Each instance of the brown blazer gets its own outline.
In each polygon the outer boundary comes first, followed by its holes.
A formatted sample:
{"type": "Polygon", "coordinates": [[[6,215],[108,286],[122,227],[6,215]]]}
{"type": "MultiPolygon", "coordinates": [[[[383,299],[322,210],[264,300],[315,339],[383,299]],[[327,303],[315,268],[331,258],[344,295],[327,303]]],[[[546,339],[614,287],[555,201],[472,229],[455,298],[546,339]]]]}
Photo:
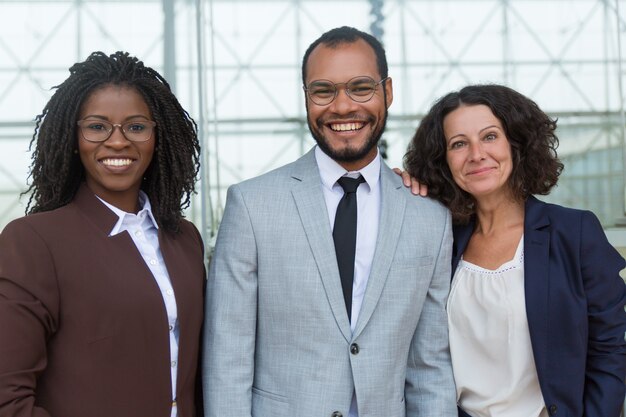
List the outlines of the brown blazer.
{"type": "MultiPolygon", "coordinates": [[[[83,185],[71,203],[56,210],[27,216],[11,222],[0,235],[0,417],[42,416],[63,417],[169,417],[171,410],[171,388],[168,325],[166,311],[158,285],[127,232],[107,237],[118,218],[83,185]]],[[[160,246],[175,291],[180,328],[177,391],[178,416],[192,417],[199,413],[194,404],[203,307],[204,266],[202,240],[191,222],[183,221],[180,234],[174,235],[159,231],[160,246]]]]}

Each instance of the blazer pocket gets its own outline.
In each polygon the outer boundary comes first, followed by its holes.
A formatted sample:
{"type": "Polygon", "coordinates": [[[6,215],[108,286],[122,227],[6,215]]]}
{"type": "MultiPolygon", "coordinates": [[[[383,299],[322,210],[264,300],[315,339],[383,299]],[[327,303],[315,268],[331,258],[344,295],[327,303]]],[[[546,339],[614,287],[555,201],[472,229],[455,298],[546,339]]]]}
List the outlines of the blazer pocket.
{"type": "Polygon", "coordinates": [[[432,265],[434,261],[432,256],[422,256],[424,257],[402,258],[397,258],[392,261],[391,267],[395,269],[401,269],[418,268],[427,267],[432,265]]]}
{"type": "Polygon", "coordinates": [[[119,346],[119,339],[113,336],[103,336],[92,340],[88,340],[84,348],[85,362],[80,372],[86,375],[91,375],[99,373],[104,369],[120,369],[119,367],[126,367],[128,363],[123,361],[124,351],[119,346]]]}
{"type": "Polygon", "coordinates": [[[252,389],[252,403],[253,417],[264,417],[268,416],[277,417],[294,417],[289,415],[288,399],[284,396],[265,391],[253,386],[252,389]]]}
{"type": "Polygon", "coordinates": [[[271,399],[272,400],[287,403],[287,398],[284,396],[266,391],[263,390],[253,386],[252,389],[253,395],[257,395],[271,399]]]}

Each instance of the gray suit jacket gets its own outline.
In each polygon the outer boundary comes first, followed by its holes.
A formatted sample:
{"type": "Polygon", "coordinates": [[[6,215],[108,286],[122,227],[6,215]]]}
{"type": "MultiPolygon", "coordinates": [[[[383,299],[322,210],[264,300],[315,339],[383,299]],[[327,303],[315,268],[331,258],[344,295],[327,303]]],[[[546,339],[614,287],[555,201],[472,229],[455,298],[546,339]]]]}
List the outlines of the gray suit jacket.
{"type": "Polygon", "coordinates": [[[207,289],[203,372],[206,417],[298,417],[347,416],[354,390],[356,394],[360,417],[456,417],[455,391],[449,356],[445,304],[449,288],[451,245],[451,225],[448,213],[442,206],[428,199],[412,196],[399,179],[384,163],[381,169],[381,213],[375,255],[355,332],[351,332],[342,293],[331,230],[314,152],[310,152],[293,163],[261,176],[230,187],[210,271],[207,289]]]}

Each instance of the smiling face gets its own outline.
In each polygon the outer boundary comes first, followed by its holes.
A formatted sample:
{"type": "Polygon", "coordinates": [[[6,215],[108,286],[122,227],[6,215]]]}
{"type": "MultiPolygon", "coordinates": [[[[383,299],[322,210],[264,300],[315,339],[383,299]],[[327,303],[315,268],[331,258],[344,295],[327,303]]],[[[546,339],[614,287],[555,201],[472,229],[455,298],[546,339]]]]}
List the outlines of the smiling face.
{"type": "Polygon", "coordinates": [[[478,200],[485,197],[502,196],[506,197],[510,196],[508,181],[512,171],[513,164],[510,144],[500,121],[486,105],[463,105],[445,116],[443,123],[444,132],[446,140],[446,155],[448,166],[457,185],[478,200]]]}
{"type": "MultiPolygon", "coordinates": [[[[106,141],[97,143],[89,142],[83,138],[79,129],[77,129],[77,139],[80,158],[85,170],[86,183],[95,194],[109,203],[127,212],[136,212],[138,208],[138,195],[144,173],[152,161],[155,145],[154,132],[151,138],[144,142],[132,142],[126,139],[119,127],[114,129],[111,135],[106,141]]],[[[106,121],[116,124],[121,124],[132,121],[142,121],[151,120],[151,114],[143,97],[134,89],[126,86],[107,85],[92,92],[81,106],[79,119],[93,121],[106,121]]]]}
{"type": "MultiPolygon", "coordinates": [[[[371,162],[377,154],[376,146],[384,130],[388,108],[392,101],[392,89],[391,78],[377,86],[373,97],[365,103],[360,103],[351,99],[346,93],[344,84],[338,86],[337,97],[329,104],[321,106],[314,103],[307,97],[307,120],[311,133],[322,150],[346,169],[350,171],[362,168],[371,162]],[[383,84],[386,94],[386,104],[383,92],[383,84]]],[[[360,39],[351,43],[342,43],[331,48],[323,44],[318,45],[308,57],[306,86],[317,80],[327,80],[333,83],[345,83],[355,77],[367,76],[379,82],[382,78],[378,72],[375,51],[364,41],[360,39]]]]}

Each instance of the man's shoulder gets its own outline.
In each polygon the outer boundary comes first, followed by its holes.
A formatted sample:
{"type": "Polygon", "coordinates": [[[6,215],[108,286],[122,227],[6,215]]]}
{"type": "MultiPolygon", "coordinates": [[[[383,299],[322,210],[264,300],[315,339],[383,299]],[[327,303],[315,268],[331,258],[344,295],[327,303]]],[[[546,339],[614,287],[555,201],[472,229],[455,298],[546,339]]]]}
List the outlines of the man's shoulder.
{"type": "Polygon", "coordinates": [[[407,206],[422,212],[426,210],[447,215],[448,209],[442,204],[433,198],[414,195],[409,188],[403,185],[401,177],[393,172],[384,162],[381,166],[381,178],[386,185],[397,192],[388,193],[383,193],[383,198],[396,198],[406,200],[407,206]]]}
{"type": "Polygon", "coordinates": [[[445,224],[449,221],[450,213],[448,209],[440,202],[430,197],[417,196],[411,193],[410,190],[404,190],[403,193],[407,201],[407,215],[414,215],[422,221],[445,224]]]}
{"type": "Polygon", "coordinates": [[[312,152],[309,152],[298,159],[287,164],[255,177],[243,181],[233,186],[245,193],[250,192],[263,192],[281,190],[290,188],[294,183],[294,181],[298,182],[316,176],[319,178],[319,173],[315,164],[315,159],[312,152]]]}
{"type": "Polygon", "coordinates": [[[290,163],[274,169],[262,174],[245,180],[238,183],[237,186],[243,189],[250,188],[254,188],[263,185],[274,184],[278,181],[279,182],[284,180],[290,178],[290,173],[293,169],[295,161],[290,163]]]}

